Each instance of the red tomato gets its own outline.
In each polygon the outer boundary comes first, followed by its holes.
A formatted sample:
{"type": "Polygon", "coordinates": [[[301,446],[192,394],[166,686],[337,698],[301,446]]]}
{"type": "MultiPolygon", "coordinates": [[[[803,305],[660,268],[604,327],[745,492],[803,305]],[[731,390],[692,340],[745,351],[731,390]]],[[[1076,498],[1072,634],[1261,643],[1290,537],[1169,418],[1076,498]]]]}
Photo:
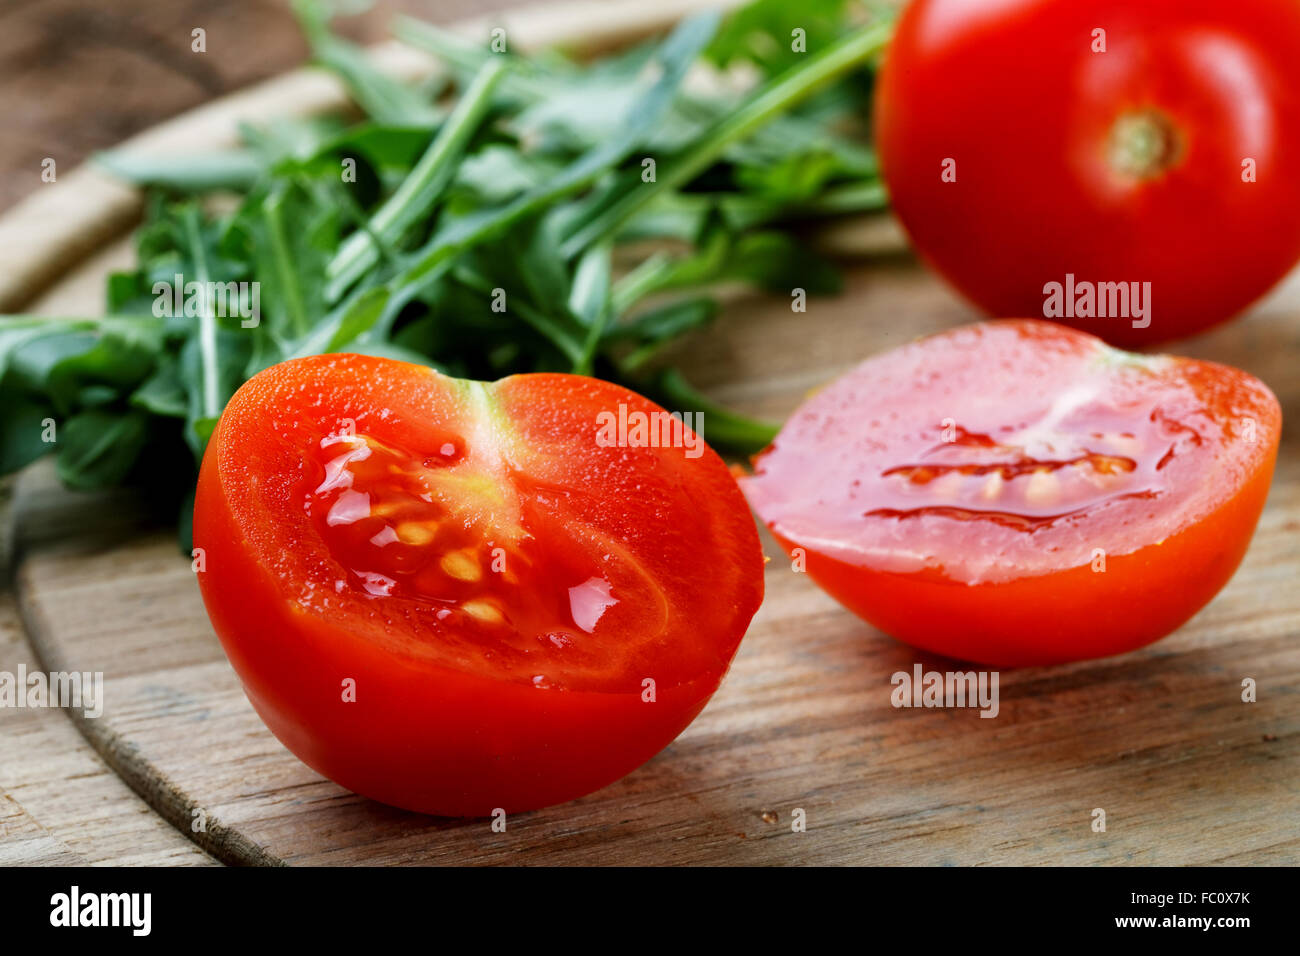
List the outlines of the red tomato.
{"type": "Polygon", "coordinates": [[[308,765],[353,791],[396,806],[435,814],[468,816],[529,809],[576,798],[621,777],[657,753],[686,727],[716,690],[761,599],[763,560],[754,522],[725,464],[690,432],[678,433],[679,447],[654,446],[634,427],[666,412],[625,389],[590,378],[555,374],[521,375],[490,384],[453,380],[421,366],[354,355],[330,355],[282,363],[251,379],[231,399],[207,448],[198,485],[194,529],[207,566],[198,577],[208,613],[253,706],[276,736],[308,765]],[[623,407],[630,427],[621,434],[601,427],[623,407]]]}
{"type": "Polygon", "coordinates": [[[1029,315],[1065,322],[1119,344],[1143,345],[1191,333],[1232,317],[1273,286],[1300,257],[1300,8],[1294,0],[1096,0],[913,0],[901,17],[880,78],[875,109],[876,140],[894,207],[921,254],[964,294],[994,316],[1029,315]]]}
{"type": "Polygon", "coordinates": [[[871,359],[811,398],[789,421],[743,486],[752,505],[788,552],[805,558],[807,573],[832,595],[881,630],[916,646],[954,657],[1006,666],[1047,664],[1123,653],[1171,633],[1210,600],[1230,578],[1246,550],[1267,494],[1280,436],[1280,406],[1265,384],[1238,370],[1202,361],[1119,352],[1091,336],[1047,322],[1025,320],[972,325],[930,337],[871,359]]]}

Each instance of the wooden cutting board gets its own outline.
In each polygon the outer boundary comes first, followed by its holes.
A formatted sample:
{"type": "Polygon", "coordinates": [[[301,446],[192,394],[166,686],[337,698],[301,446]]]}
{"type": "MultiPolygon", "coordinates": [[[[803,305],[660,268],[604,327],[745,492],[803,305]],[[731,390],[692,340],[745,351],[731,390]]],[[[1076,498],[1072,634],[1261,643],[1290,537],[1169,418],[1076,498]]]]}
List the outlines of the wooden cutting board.
{"type": "MultiPolygon", "coordinates": [[[[31,648],[45,669],[105,672],[105,711],[99,719],[68,715],[111,766],[161,814],[213,855],[227,862],[317,864],[583,863],[1080,864],[1296,863],[1300,850],[1300,438],[1288,423],[1269,502],[1244,565],[1219,597],[1178,633],[1146,650],[1106,661],[1002,673],[1000,714],[989,721],[973,710],[896,710],[890,705],[891,674],[914,666],[949,671],[953,663],[894,642],[840,608],[786,561],[768,538],[767,598],[722,688],[698,720],[662,754],[623,780],[577,802],[512,817],[503,833],[487,822],[433,819],[396,810],[350,794],[302,765],[271,736],[248,705],[203,612],[195,581],[168,528],[149,527],[131,495],[80,497],[60,490],[43,464],[21,475],[14,498],[15,588],[31,648]],[[1250,676],[1258,683],[1258,702],[1241,702],[1241,681],[1250,676]],[[1105,833],[1092,829],[1096,807],[1106,811],[1105,833]],[[791,827],[797,810],[807,819],[804,832],[791,827]]],[[[976,317],[932,276],[901,253],[853,266],[842,297],[812,300],[801,315],[780,298],[742,297],[680,356],[691,377],[717,398],[754,413],[787,415],[807,392],[877,351],[976,317]]],[[[131,254],[117,236],[136,210],[134,194],[85,171],[0,222],[0,251],[27,237],[28,250],[0,288],[12,309],[53,273],[65,275],[35,306],[50,315],[101,311],[103,274],[131,254]],[[56,202],[82,231],[47,218],[56,202]]],[[[1289,424],[1300,414],[1300,273],[1241,322],[1182,344],[1179,351],[1244,367],[1274,387],[1289,424]]],[[[295,74],[146,134],[155,145],[228,139],[231,117],[333,108],[341,100],[337,87],[322,77],[295,74]]],[[[617,43],[660,26],[688,4],[674,0],[647,12],[636,4],[585,4],[525,14],[510,32],[533,46],[565,38],[617,43]]],[[[401,53],[401,70],[428,69],[401,53]]]]}

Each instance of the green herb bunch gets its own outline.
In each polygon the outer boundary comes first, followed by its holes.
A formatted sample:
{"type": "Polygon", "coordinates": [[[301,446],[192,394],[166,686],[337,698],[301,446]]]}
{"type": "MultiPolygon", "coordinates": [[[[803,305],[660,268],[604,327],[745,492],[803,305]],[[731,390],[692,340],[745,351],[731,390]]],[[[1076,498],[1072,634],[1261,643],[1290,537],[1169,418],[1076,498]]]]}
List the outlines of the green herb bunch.
{"type": "Polygon", "coordinates": [[[193,479],[197,462],[226,401],[246,379],[276,362],[313,353],[353,351],[425,363],[457,376],[490,379],[521,371],[568,371],[619,380],[675,409],[705,413],[710,441],[734,451],[753,452],[771,440],[773,428],[709,403],[663,360],[669,346],[708,323],[719,308],[709,289],[735,280],[778,291],[834,292],[840,285],[835,267],[811,254],[798,231],[811,220],[882,208],[886,200],[871,149],[852,133],[868,113],[872,60],[889,37],[888,22],[864,22],[841,0],[806,0],[795,15],[782,0],[760,0],[722,20],[715,12],[692,16],[661,40],[587,63],[548,53],[525,59],[409,19],[395,24],[397,38],[434,54],[448,67],[441,79],[414,88],[378,71],[360,50],[329,31],[327,10],[316,1],[295,5],[316,61],[343,79],[363,116],[316,118],[243,128],[243,147],[180,159],[109,153],[98,158],[107,170],[149,189],[145,218],[136,240],[138,267],[109,277],[105,317],[0,317],[0,473],[9,473],[53,449],[62,481],[78,489],[103,488],[160,468],[193,479]],[[181,282],[258,284],[261,306],[255,321],[223,313],[208,296],[159,316],[159,289],[181,282]],[[748,73],[755,81],[742,91],[696,92],[686,76],[703,62],[714,76],[748,73]],[[234,192],[239,203],[221,212],[213,197],[234,192]]]}

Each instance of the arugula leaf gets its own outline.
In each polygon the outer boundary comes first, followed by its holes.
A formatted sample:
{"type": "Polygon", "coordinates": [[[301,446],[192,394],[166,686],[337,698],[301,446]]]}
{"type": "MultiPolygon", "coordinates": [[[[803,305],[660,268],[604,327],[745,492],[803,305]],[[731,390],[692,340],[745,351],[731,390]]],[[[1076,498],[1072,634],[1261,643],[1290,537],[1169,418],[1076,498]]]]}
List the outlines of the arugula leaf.
{"type": "Polygon", "coordinates": [[[527,193],[503,208],[487,211],[458,221],[451,229],[436,235],[403,277],[402,282],[419,282],[447,258],[464,251],[589,184],[628,155],[669,106],[691,63],[708,41],[719,20],[716,12],[692,17],[681,22],[659,49],[656,56],[661,72],[659,78],[630,107],[617,134],[583,154],[548,183],[527,193]]]}
{"type": "Polygon", "coordinates": [[[890,35],[891,24],[871,24],[853,32],[811,57],[805,64],[791,69],[750,97],[742,107],[719,121],[690,148],[667,163],[660,164],[656,181],[641,188],[630,190],[601,216],[565,241],[564,251],[570,255],[592,243],[613,234],[627,219],[662,192],[687,183],[717,159],[730,144],[747,136],[775,114],[787,109],[822,86],[856,68],[882,51],[890,35]]]}
{"type": "Polygon", "coordinates": [[[48,404],[20,392],[10,389],[0,389],[0,406],[4,411],[0,418],[0,474],[8,474],[21,468],[41,457],[52,449],[44,439],[47,421],[54,422],[53,410],[48,404]]]}
{"type": "Polygon", "coordinates": [[[706,440],[732,447],[741,447],[759,450],[771,444],[780,428],[779,424],[760,421],[739,415],[709,400],[691,385],[679,370],[669,369],[660,374],[652,387],[662,396],[667,407],[684,412],[691,412],[702,415],[706,428],[701,430],[707,435],[706,440]]]}
{"type": "Polygon", "coordinates": [[[148,418],[144,411],[117,412],[100,409],[92,409],[74,415],[61,426],[58,433],[56,468],[60,479],[71,488],[88,490],[117,484],[125,478],[145,445],[148,434],[148,418]]]}
{"type": "Polygon", "coordinates": [[[368,230],[353,233],[327,266],[326,300],[334,301],[379,258],[372,235],[392,244],[416,221],[426,214],[441,195],[454,176],[456,163],[488,112],[493,91],[507,67],[504,59],[492,59],[483,66],[430,146],[401,185],[379,208],[370,219],[368,230]]]}
{"type": "Polygon", "coordinates": [[[242,192],[251,189],[263,172],[263,165],[251,151],[242,149],[212,151],[190,156],[164,156],[142,155],[120,150],[101,152],[94,155],[93,160],[112,175],[141,186],[153,186],[185,193],[197,193],[224,190],[242,192]]]}
{"type": "Polygon", "coordinates": [[[369,116],[381,122],[409,122],[413,120],[435,120],[438,116],[426,99],[413,90],[399,83],[375,68],[362,50],[330,33],[327,28],[329,9],[315,0],[293,0],[292,8],[317,60],[339,75],[345,82],[355,100],[369,116]]]}

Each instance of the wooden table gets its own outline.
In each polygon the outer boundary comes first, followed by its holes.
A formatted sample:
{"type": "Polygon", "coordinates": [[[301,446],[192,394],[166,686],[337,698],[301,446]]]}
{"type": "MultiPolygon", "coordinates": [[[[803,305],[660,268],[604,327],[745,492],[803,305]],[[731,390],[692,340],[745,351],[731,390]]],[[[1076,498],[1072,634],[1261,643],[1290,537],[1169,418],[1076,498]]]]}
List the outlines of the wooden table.
{"type": "MultiPolygon", "coordinates": [[[[1242,569],[1219,597],[1176,635],[1142,651],[1110,660],[1002,673],[1000,716],[985,721],[973,710],[896,710],[890,706],[891,674],[913,668],[952,670],[952,663],[896,643],[846,613],[781,558],[769,539],[768,595],[723,687],[701,717],[664,753],[620,782],[577,802],[512,818],[506,833],[493,833],[485,822],[430,819],[374,804],[321,779],[286,752],[253,715],[207,623],[190,572],[166,531],[138,525],[129,498],[110,507],[60,492],[40,468],[23,475],[17,505],[24,545],[15,586],[28,646],[10,636],[0,649],[13,662],[33,652],[47,669],[104,671],[108,680],[105,717],[76,722],[99,756],[65,746],[72,727],[61,714],[0,712],[1,783],[12,802],[0,851],[10,857],[122,859],[129,845],[147,858],[207,861],[138,811],[108,825],[96,806],[134,806],[103,768],[102,760],[214,858],[232,862],[371,863],[1295,863],[1300,853],[1300,591],[1300,437],[1292,423],[1299,414],[1300,279],[1297,274],[1243,321],[1182,344],[1178,350],[1244,367],[1267,381],[1279,395],[1287,421],[1272,495],[1242,569]],[[95,792],[55,799],[93,766],[95,792]],[[1258,703],[1240,700],[1244,677],[1258,681],[1258,703]],[[1094,809],[1106,810],[1106,832],[1092,829],[1094,809]],[[806,833],[790,827],[796,810],[806,813],[806,833]],[[189,834],[197,810],[206,828],[189,834]]],[[[743,298],[682,356],[691,375],[718,398],[753,412],[785,415],[805,393],[870,353],[975,317],[928,273],[902,254],[856,267],[841,298],[811,300],[807,314],[793,315],[782,299],[743,298]]],[[[73,272],[39,307],[52,313],[91,308],[103,270],[130,253],[119,242],[73,272]]]]}
{"type": "MultiPolygon", "coordinates": [[[[71,170],[95,150],[107,148],[181,111],[302,64],[308,51],[285,0],[113,0],[7,0],[0,8],[0,114],[5,120],[5,134],[0,139],[0,211],[42,186],[41,160],[54,157],[58,169],[71,170]],[[193,52],[192,30],[206,30],[206,53],[193,52]]],[[[437,22],[446,22],[537,0],[378,0],[368,12],[340,21],[341,32],[360,42],[373,43],[385,39],[387,23],[400,12],[437,22]]]]}

